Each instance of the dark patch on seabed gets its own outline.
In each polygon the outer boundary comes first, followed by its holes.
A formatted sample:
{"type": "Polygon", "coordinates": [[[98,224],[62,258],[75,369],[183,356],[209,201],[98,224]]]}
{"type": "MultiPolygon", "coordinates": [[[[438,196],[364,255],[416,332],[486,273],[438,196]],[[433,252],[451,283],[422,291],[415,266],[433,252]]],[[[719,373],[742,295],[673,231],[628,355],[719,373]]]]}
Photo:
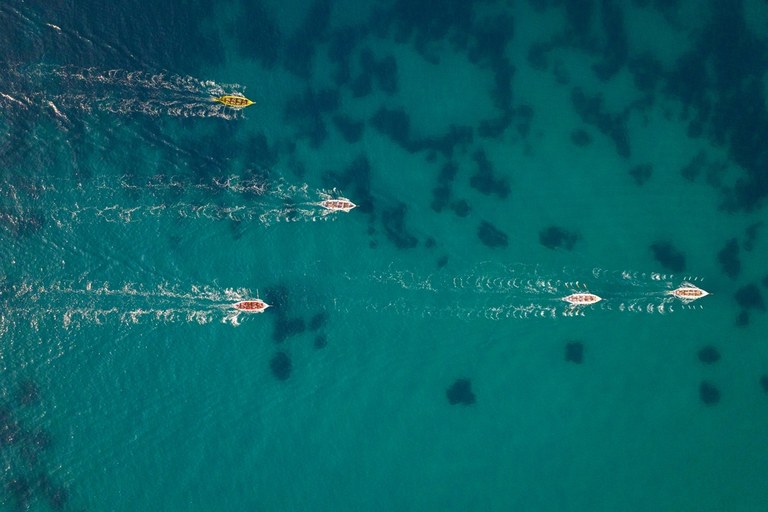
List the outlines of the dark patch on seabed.
{"type": "MultiPolygon", "coordinates": [[[[322,311],[315,314],[310,320],[308,324],[311,331],[317,331],[325,326],[328,320],[328,314],[322,311]]],[[[316,349],[321,349],[328,345],[327,336],[323,333],[319,333],[315,336],[313,344],[316,349]]]]}
{"type": "Polygon", "coordinates": [[[366,156],[361,155],[354,159],[342,172],[330,171],[324,173],[323,178],[324,184],[329,187],[335,187],[347,191],[350,197],[354,197],[360,211],[369,214],[372,223],[374,219],[375,203],[371,194],[371,174],[372,172],[369,160],[366,156]]]}
{"type": "Polygon", "coordinates": [[[737,318],[737,325],[741,327],[748,325],[750,312],[754,309],[763,313],[766,309],[765,303],[760,290],[756,284],[752,283],[739,288],[734,295],[735,302],[743,309],[737,318]]]}
{"type": "MultiPolygon", "coordinates": [[[[494,79],[490,92],[497,112],[493,117],[480,121],[477,128],[482,137],[499,138],[508,127],[514,127],[522,138],[528,136],[534,113],[529,105],[513,105],[512,79],[516,70],[506,57],[506,50],[514,34],[514,19],[508,14],[498,12],[483,14],[470,2],[448,2],[436,9],[429,1],[396,1],[388,6],[376,6],[370,18],[360,25],[330,28],[331,1],[319,0],[312,3],[298,29],[288,37],[282,33],[264,2],[244,2],[240,10],[242,14],[235,23],[238,49],[242,56],[256,60],[269,69],[280,65],[303,80],[310,80],[316,51],[325,45],[333,67],[334,89],[315,90],[310,88],[286,104],[285,119],[295,130],[291,144],[276,142],[273,146],[288,147],[297,139],[306,139],[311,147],[320,147],[328,137],[327,125],[330,121],[348,144],[358,144],[365,130],[364,123],[339,110],[341,89],[347,89],[353,98],[367,97],[376,87],[386,95],[394,95],[398,89],[399,76],[397,60],[391,55],[381,55],[364,45],[364,38],[370,35],[412,45],[417,52],[430,62],[440,61],[431,42],[447,41],[454,51],[466,54],[469,60],[480,69],[490,69],[494,79]]],[[[474,126],[450,126],[442,134],[413,137],[410,115],[399,105],[381,105],[367,122],[370,126],[409,153],[426,152],[431,162],[441,155],[447,159],[473,143],[474,126]]],[[[371,226],[376,220],[370,185],[370,164],[362,155],[347,170],[326,172],[324,181],[343,190],[361,206],[359,211],[369,214],[371,226]]],[[[470,179],[470,184],[480,192],[504,198],[510,193],[507,179],[497,174],[481,149],[475,152],[477,171],[470,179]]],[[[401,249],[419,245],[416,237],[405,229],[405,212],[400,204],[382,210],[380,218],[386,237],[401,249]]],[[[459,217],[467,217],[473,209],[466,199],[452,197],[450,184],[443,180],[433,191],[432,206],[437,212],[448,206],[459,217]]],[[[372,238],[369,245],[376,248],[378,241],[372,238]]],[[[498,244],[501,236],[495,236],[494,244],[498,244]]]]}
{"type": "Polygon", "coordinates": [[[744,172],[733,186],[719,185],[724,208],[729,211],[751,211],[763,203],[768,190],[764,163],[768,160],[768,148],[764,143],[768,134],[768,118],[762,81],[762,70],[768,62],[768,53],[765,46],[745,24],[744,2],[739,1],[725,5],[719,2],[707,3],[713,12],[706,18],[710,21],[697,35],[691,50],[678,59],[673,70],[667,76],[667,90],[685,105],[685,118],[689,123],[689,135],[694,136],[706,136],[710,142],[725,149],[733,162],[744,172]]]}
{"type": "Polygon", "coordinates": [[[295,96],[285,103],[284,120],[296,127],[296,138],[301,139],[308,139],[311,147],[316,148],[320,147],[327,137],[328,133],[325,123],[324,116],[336,111],[339,106],[339,95],[337,91],[330,89],[315,91],[308,89],[301,95],[295,96]]]}
{"type": "Polygon", "coordinates": [[[589,96],[579,87],[573,89],[571,96],[571,100],[575,111],[584,123],[595,127],[602,133],[613,140],[614,144],[619,155],[625,158],[629,158],[631,154],[628,132],[626,124],[629,113],[629,109],[617,115],[613,115],[604,111],[603,104],[603,100],[601,95],[589,96]]]}
{"type": "Polygon", "coordinates": [[[314,347],[319,350],[327,346],[327,339],[326,335],[322,334],[320,334],[315,337],[314,342],[314,347]]]}
{"type": "MultiPolygon", "coordinates": [[[[272,306],[265,314],[273,314],[275,318],[272,337],[276,344],[282,344],[290,338],[298,337],[307,331],[314,332],[313,346],[318,350],[327,346],[328,342],[326,334],[322,331],[329,319],[328,313],[321,310],[311,315],[307,320],[296,311],[297,306],[292,298],[293,293],[287,284],[277,284],[267,288],[263,299],[272,306]]],[[[270,369],[274,377],[278,380],[287,380],[291,375],[294,369],[288,350],[280,350],[274,354],[270,361],[270,369]]]]}
{"type": "Polygon", "coordinates": [[[360,97],[365,96],[371,92],[373,83],[376,82],[381,90],[386,94],[390,96],[396,93],[398,89],[398,73],[396,60],[390,55],[377,60],[373,53],[369,48],[364,48],[360,55],[360,61],[361,73],[357,79],[351,85],[354,97],[360,97]]]}
{"type": "Polygon", "coordinates": [[[414,139],[411,135],[411,123],[410,118],[404,109],[382,107],[370,118],[370,123],[376,131],[386,136],[396,144],[411,154],[426,150],[440,153],[448,158],[452,156],[456,146],[465,147],[473,141],[472,129],[468,127],[457,126],[451,125],[443,136],[424,137],[420,139],[414,139]]]}
{"type": "Polygon", "coordinates": [[[310,321],[309,326],[310,330],[315,331],[321,328],[327,323],[328,319],[328,314],[321,311],[313,316],[310,321]]]}
{"type": "Polygon", "coordinates": [[[565,360],[568,362],[572,362],[577,364],[581,364],[583,360],[584,347],[582,342],[575,341],[573,342],[568,342],[565,347],[565,360]]]}
{"type": "Polygon", "coordinates": [[[508,238],[506,234],[487,221],[482,221],[478,228],[477,234],[483,244],[489,247],[494,248],[506,247],[508,244],[508,238]]]}
{"type": "Polygon", "coordinates": [[[764,392],[764,393],[768,394],[768,374],[766,375],[762,375],[760,379],[760,386],[764,392]]]}
{"type": "Polygon", "coordinates": [[[410,139],[410,119],[406,112],[401,108],[393,109],[382,107],[374,114],[370,120],[371,125],[380,133],[386,136],[405,150],[413,153],[417,150],[415,144],[410,139]]]}
{"type": "Polygon", "coordinates": [[[447,162],[441,169],[438,175],[437,182],[437,186],[432,190],[433,198],[431,205],[432,209],[437,212],[441,211],[450,204],[452,195],[452,188],[458,169],[457,165],[453,162],[447,162]]]}
{"type": "Polygon", "coordinates": [[[564,228],[556,226],[550,226],[540,231],[539,236],[539,240],[542,245],[549,249],[564,249],[570,251],[572,250],[577,242],[582,237],[576,232],[570,231],[564,228]]]}
{"type": "Polygon", "coordinates": [[[680,173],[687,181],[695,181],[707,164],[707,158],[706,154],[703,150],[698,152],[695,156],[691,158],[690,162],[681,168],[680,173]]]}
{"type": "MultiPolygon", "coordinates": [[[[642,111],[656,102],[656,97],[663,94],[665,102],[674,101],[682,103],[682,120],[688,124],[688,135],[692,138],[706,138],[709,143],[725,150],[740,173],[739,178],[725,183],[718,176],[728,169],[725,165],[705,165],[706,158],[702,151],[681,173],[691,181],[705,168],[709,183],[719,190],[725,211],[752,211],[764,205],[768,190],[765,163],[768,159],[768,113],[762,75],[768,61],[768,47],[746,24],[746,2],[707,2],[702,5],[710,10],[703,28],[690,33],[692,44],[671,66],[666,66],[652,56],[632,53],[624,28],[625,11],[619,2],[604,0],[598,3],[586,0],[564,2],[541,0],[530,0],[531,4],[542,10],[552,8],[563,9],[568,27],[547,41],[535,42],[528,51],[528,65],[543,71],[551,68],[558,82],[564,84],[568,82],[556,66],[551,66],[549,53],[558,48],[574,48],[595,59],[592,72],[599,80],[607,81],[625,67],[631,74],[640,95],[617,113],[607,112],[600,94],[591,94],[576,86],[571,92],[574,109],[585,124],[593,126],[614,142],[617,152],[624,157],[629,157],[631,152],[626,125],[628,115],[635,110],[642,111]]],[[[682,26],[678,2],[634,0],[635,8],[658,10],[671,28],[682,26]]]]}
{"type": "Polygon", "coordinates": [[[362,137],[365,125],[362,121],[357,121],[343,114],[338,114],[333,117],[334,124],[347,143],[353,144],[359,141],[362,137]]]}
{"type": "Polygon", "coordinates": [[[451,203],[451,208],[458,217],[467,217],[471,211],[471,207],[466,200],[462,199],[451,203]]]}
{"type": "Polygon", "coordinates": [[[267,69],[275,68],[279,60],[283,36],[276,21],[272,18],[268,9],[258,0],[250,1],[240,2],[240,11],[234,25],[234,34],[236,35],[237,49],[242,57],[250,58],[258,62],[267,69]]]}
{"type": "Polygon", "coordinates": [[[270,368],[275,378],[280,381],[285,381],[290,377],[292,370],[292,363],[290,358],[284,351],[279,351],[274,355],[270,361],[270,368]]]}
{"type": "Polygon", "coordinates": [[[699,387],[699,393],[701,401],[706,405],[711,406],[717,404],[720,400],[720,392],[717,387],[713,384],[707,381],[702,381],[699,387]]]}
{"type": "Polygon", "coordinates": [[[705,364],[714,364],[720,360],[720,353],[715,347],[711,345],[707,345],[699,350],[697,354],[699,361],[705,364]]]}
{"type": "Polygon", "coordinates": [[[471,405],[476,402],[476,398],[471,388],[471,380],[464,378],[458,378],[446,391],[446,397],[450,405],[471,405]]]}
{"type": "Polygon", "coordinates": [[[382,212],[382,221],[387,238],[399,249],[409,249],[418,246],[418,239],[410,233],[408,231],[405,225],[405,218],[407,210],[407,206],[403,203],[399,203],[391,208],[387,209],[382,212]]]}
{"type": "Polygon", "coordinates": [[[15,405],[8,403],[0,404],[0,454],[3,458],[5,466],[2,485],[5,496],[3,502],[11,502],[18,510],[29,510],[36,502],[45,503],[50,510],[62,510],[69,500],[69,492],[66,487],[59,485],[46,469],[48,465],[44,457],[54,444],[51,436],[44,428],[36,426],[29,429],[19,417],[28,418],[27,410],[35,411],[38,418],[45,417],[45,412],[37,411],[44,405],[39,387],[32,379],[22,379],[13,393],[15,405]]]}
{"type": "Polygon", "coordinates": [[[717,257],[722,269],[723,273],[734,280],[739,275],[741,268],[741,263],[739,257],[739,246],[736,238],[731,238],[719,252],[717,257]]]}
{"type": "Polygon", "coordinates": [[[749,312],[746,310],[742,310],[737,316],[735,322],[735,326],[742,328],[748,326],[750,321],[749,312]]]}
{"type": "Polygon", "coordinates": [[[686,264],[685,255],[669,242],[663,241],[653,243],[650,247],[656,260],[665,268],[674,272],[683,272],[686,268],[686,264]]]}
{"type": "Polygon", "coordinates": [[[273,336],[274,340],[279,343],[290,337],[298,335],[305,331],[305,324],[303,319],[299,318],[291,318],[282,315],[278,315],[275,324],[275,328],[273,336]]]}
{"type": "Polygon", "coordinates": [[[274,323],[273,340],[278,343],[281,343],[290,337],[295,336],[304,332],[306,327],[304,320],[300,317],[293,317],[289,316],[292,304],[290,299],[289,288],[285,285],[277,285],[269,287],[265,291],[265,298],[266,302],[273,306],[268,312],[273,311],[276,318],[274,323]]]}
{"type": "Polygon", "coordinates": [[[452,194],[452,186],[457,168],[453,162],[449,162],[441,169],[438,179],[438,184],[433,190],[433,200],[431,204],[432,208],[437,212],[439,212],[450,203],[452,194]]]}
{"type": "Polygon", "coordinates": [[[479,150],[472,155],[477,165],[477,172],[470,178],[470,185],[480,192],[486,195],[494,194],[503,199],[507,197],[509,193],[509,186],[506,179],[496,177],[491,164],[484,151],[479,150]]]}
{"type": "Polygon", "coordinates": [[[739,288],[736,293],[735,296],[737,302],[742,308],[749,309],[757,309],[763,311],[766,309],[765,304],[758,286],[752,283],[739,288]]]}
{"type": "Polygon", "coordinates": [[[570,137],[572,142],[577,146],[582,147],[586,147],[592,143],[592,136],[585,130],[581,129],[577,129],[572,132],[570,137]]]}
{"type": "Polygon", "coordinates": [[[325,39],[330,22],[332,0],[316,0],[310,6],[303,22],[285,44],[284,61],[285,67],[302,79],[308,79],[311,74],[311,66],[317,44],[325,39]]]}
{"type": "Polygon", "coordinates": [[[653,173],[653,166],[650,164],[643,164],[632,167],[629,172],[635,181],[637,185],[641,186],[650,179],[653,173]]]}
{"type": "Polygon", "coordinates": [[[746,228],[745,233],[745,239],[743,245],[744,250],[748,252],[752,251],[757,240],[757,237],[761,228],[764,222],[760,221],[752,224],[746,228]]]}

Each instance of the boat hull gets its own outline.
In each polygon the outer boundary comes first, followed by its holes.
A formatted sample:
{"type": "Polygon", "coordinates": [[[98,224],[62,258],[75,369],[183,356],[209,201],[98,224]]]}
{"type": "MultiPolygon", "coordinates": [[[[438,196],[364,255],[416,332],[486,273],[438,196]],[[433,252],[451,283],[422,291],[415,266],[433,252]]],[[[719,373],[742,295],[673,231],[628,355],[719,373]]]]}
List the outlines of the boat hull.
{"type": "Polygon", "coordinates": [[[247,107],[254,104],[254,102],[242,96],[232,95],[225,95],[218,97],[214,98],[214,101],[221,103],[229,107],[239,109],[247,107]]]}
{"type": "Polygon", "coordinates": [[[339,198],[337,199],[328,199],[321,202],[320,205],[324,208],[331,211],[339,211],[348,212],[357,207],[358,206],[345,198],[339,198]]]}
{"type": "Polygon", "coordinates": [[[271,306],[260,299],[253,300],[241,301],[233,305],[233,308],[239,311],[251,313],[261,313],[271,306]]]}
{"type": "Polygon", "coordinates": [[[668,294],[680,299],[688,302],[702,298],[707,296],[710,293],[693,285],[683,285],[674,290],[669,291],[668,294]]]}
{"type": "Polygon", "coordinates": [[[572,305],[577,306],[584,306],[598,303],[603,299],[595,294],[587,293],[575,293],[570,295],[563,298],[564,301],[572,305]]]}

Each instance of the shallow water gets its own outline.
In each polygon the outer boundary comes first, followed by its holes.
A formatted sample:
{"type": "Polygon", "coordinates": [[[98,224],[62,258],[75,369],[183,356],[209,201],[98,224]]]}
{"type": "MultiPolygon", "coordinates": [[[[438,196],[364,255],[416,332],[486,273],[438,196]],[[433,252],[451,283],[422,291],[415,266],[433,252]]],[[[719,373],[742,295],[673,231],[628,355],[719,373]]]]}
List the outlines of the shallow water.
{"type": "Polygon", "coordinates": [[[14,0],[0,7],[0,127],[0,279],[0,451],[4,465],[0,510],[67,510],[758,510],[768,497],[761,478],[768,468],[762,425],[768,420],[768,354],[765,338],[765,171],[768,112],[764,66],[768,50],[761,30],[768,8],[753,0],[727,10],[698,2],[445,2],[440,8],[421,2],[252,2],[157,6],[121,0],[108,11],[79,2],[78,9],[14,0]],[[712,294],[686,305],[666,294],[687,281],[712,294]],[[234,314],[233,302],[258,296],[273,306],[262,315],[234,314]],[[238,112],[210,100],[220,93],[243,93],[257,104],[238,112]],[[604,299],[595,306],[573,309],[560,299],[574,291],[591,291],[604,299]],[[359,205],[350,213],[327,213],[318,202],[343,195],[359,205]],[[720,357],[701,358],[706,345],[720,357]]]}

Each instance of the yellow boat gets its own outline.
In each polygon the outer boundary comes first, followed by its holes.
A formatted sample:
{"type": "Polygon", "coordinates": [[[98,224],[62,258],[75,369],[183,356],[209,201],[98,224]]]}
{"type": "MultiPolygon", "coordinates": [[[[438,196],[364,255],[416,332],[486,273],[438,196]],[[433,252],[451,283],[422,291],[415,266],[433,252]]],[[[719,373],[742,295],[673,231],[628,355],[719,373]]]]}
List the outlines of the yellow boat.
{"type": "Polygon", "coordinates": [[[254,104],[254,102],[242,96],[236,95],[223,95],[225,96],[215,97],[214,101],[221,103],[229,107],[234,108],[244,108],[254,104]]]}

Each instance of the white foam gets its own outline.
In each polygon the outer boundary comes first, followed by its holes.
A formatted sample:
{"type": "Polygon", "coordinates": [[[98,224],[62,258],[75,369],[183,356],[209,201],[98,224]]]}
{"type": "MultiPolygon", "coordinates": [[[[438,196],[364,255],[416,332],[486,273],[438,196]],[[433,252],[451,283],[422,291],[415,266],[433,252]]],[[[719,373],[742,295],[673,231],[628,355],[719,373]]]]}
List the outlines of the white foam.
{"type": "MultiPolygon", "coordinates": [[[[589,272],[578,272],[568,268],[550,273],[543,272],[540,266],[526,265],[506,265],[495,263],[483,263],[463,275],[447,275],[442,271],[421,275],[414,271],[397,269],[394,265],[381,271],[376,271],[367,276],[372,282],[393,288],[392,293],[398,293],[415,303],[429,303],[430,297],[417,297],[422,291],[438,296],[443,300],[457,300],[457,305],[439,313],[462,317],[482,317],[487,319],[571,316],[581,316],[598,310],[654,314],[666,314],[674,311],[668,292],[676,281],[673,275],[653,272],[644,273],[625,270],[612,271],[596,268],[589,272]],[[583,289],[597,293],[604,299],[598,306],[576,307],[560,304],[562,297],[583,289]],[[588,282],[569,278],[575,274],[592,275],[588,282]],[[497,301],[498,306],[483,306],[488,300],[497,301]]],[[[414,314],[413,307],[408,306],[408,314],[414,314]]],[[[404,305],[397,303],[396,310],[402,310],[404,305]]],[[[346,275],[349,280],[360,279],[346,275]]],[[[435,310],[424,314],[435,315],[435,310]]]]}

